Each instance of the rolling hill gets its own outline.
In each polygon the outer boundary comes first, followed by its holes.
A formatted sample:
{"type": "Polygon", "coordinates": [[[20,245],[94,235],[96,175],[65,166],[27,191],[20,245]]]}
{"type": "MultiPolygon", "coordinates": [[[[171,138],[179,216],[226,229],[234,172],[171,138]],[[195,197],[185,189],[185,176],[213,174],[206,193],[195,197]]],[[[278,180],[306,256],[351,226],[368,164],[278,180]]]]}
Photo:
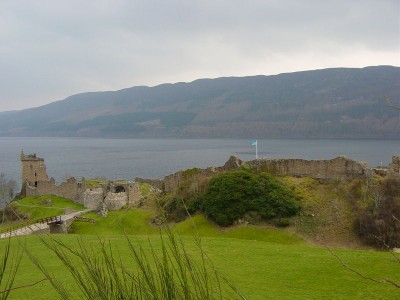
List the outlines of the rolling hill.
{"type": "Polygon", "coordinates": [[[400,68],[391,66],[378,66],[362,68],[338,68],[288,73],[270,76],[229,77],[213,79],[201,79],[188,83],[163,84],[155,87],[139,86],[116,91],[82,93],[40,107],[18,111],[0,113],[0,136],[60,136],[83,137],[130,137],[245,138],[292,138],[398,138],[400,129],[399,112],[389,107],[384,101],[384,94],[396,102],[400,97],[400,68]]]}

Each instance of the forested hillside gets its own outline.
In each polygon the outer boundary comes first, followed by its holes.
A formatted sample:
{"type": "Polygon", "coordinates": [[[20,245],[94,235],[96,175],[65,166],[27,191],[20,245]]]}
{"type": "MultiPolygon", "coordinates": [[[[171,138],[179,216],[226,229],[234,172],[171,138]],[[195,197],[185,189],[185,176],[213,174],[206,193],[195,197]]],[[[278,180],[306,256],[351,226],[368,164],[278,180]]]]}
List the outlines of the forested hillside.
{"type": "Polygon", "coordinates": [[[389,66],[379,66],[359,69],[341,68],[308,71],[267,76],[233,77],[210,79],[201,79],[188,83],[163,84],[155,87],[133,87],[117,91],[82,93],[44,106],[20,111],[0,113],[0,136],[78,136],[101,137],[193,137],[266,138],[270,137],[325,138],[399,138],[399,112],[390,108],[384,101],[385,94],[394,102],[400,101],[400,68],[389,66]]]}

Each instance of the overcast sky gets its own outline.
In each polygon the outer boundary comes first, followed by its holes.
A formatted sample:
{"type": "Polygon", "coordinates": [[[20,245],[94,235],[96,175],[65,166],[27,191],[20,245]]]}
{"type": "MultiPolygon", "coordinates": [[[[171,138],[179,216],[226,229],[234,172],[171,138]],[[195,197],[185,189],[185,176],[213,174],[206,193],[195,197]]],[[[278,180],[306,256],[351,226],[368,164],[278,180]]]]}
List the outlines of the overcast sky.
{"type": "Polygon", "coordinates": [[[238,1],[142,0],[84,0],[46,1],[0,0],[0,111],[20,109],[39,106],[82,92],[120,89],[140,85],[154,86],[162,83],[187,82],[200,78],[212,78],[224,76],[269,75],[287,72],[334,67],[363,67],[373,65],[391,65],[400,66],[400,0],[290,0],[238,1]]]}

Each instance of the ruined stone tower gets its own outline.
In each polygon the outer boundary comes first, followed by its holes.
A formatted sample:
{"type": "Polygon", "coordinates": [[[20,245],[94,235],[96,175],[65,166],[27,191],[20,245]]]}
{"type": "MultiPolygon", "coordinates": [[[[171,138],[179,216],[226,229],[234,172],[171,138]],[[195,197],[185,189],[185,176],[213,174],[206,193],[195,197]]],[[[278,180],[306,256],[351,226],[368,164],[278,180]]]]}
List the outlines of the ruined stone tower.
{"type": "Polygon", "coordinates": [[[36,157],[36,154],[25,155],[23,151],[21,151],[20,159],[22,168],[21,179],[22,185],[21,194],[25,196],[26,194],[26,189],[27,185],[32,186],[37,186],[38,181],[47,181],[49,180],[43,158],[36,157]]]}

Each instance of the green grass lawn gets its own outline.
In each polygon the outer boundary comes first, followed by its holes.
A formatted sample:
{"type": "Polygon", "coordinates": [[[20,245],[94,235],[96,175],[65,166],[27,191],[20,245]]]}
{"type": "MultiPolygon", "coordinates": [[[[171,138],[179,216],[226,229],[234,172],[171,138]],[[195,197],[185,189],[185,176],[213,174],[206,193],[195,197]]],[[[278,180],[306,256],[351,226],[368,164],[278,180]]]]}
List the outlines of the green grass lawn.
{"type": "MultiPolygon", "coordinates": [[[[363,279],[343,268],[327,249],[296,243],[292,244],[263,241],[246,240],[235,238],[210,237],[202,239],[202,245],[217,269],[228,278],[246,295],[247,299],[398,299],[400,295],[400,290],[389,285],[376,283],[363,279]]],[[[400,281],[399,271],[399,264],[388,253],[371,251],[335,250],[338,255],[350,265],[369,276],[379,278],[387,277],[400,281]]],[[[13,246],[18,247],[16,240],[26,244],[27,249],[39,258],[43,263],[56,277],[61,279],[70,289],[74,289],[71,278],[53,253],[49,252],[36,236],[32,236],[13,239],[13,246]]],[[[48,282],[43,282],[34,286],[15,290],[11,295],[11,299],[47,299],[58,298],[48,282]]],[[[24,285],[38,281],[43,277],[25,255],[18,273],[16,285],[24,285]]],[[[132,262],[124,236],[107,236],[102,237],[110,241],[113,248],[117,249],[126,267],[133,267],[132,262]]],[[[154,235],[131,237],[135,243],[141,242],[145,250],[149,250],[148,239],[156,250],[160,248],[160,238],[154,235]]],[[[61,235],[55,237],[76,248],[78,235],[61,235]]],[[[182,237],[189,252],[194,256],[199,255],[191,237],[182,237]]],[[[98,243],[98,237],[91,235],[79,235],[84,241],[95,247],[98,243]]],[[[0,250],[5,244],[5,240],[0,240],[0,250]]]]}
{"type": "MultiPolygon", "coordinates": [[[[400,290],[388,284],[377,283],[364,279],[344,268],[327,249],[309,245],[292,233],[272,228],[259,228],[250,226],[234,227],[222,230],[207,220],[201,215],[196,215],[191,219],[172,226],[174,231],[180,235],[188,251],[195,259],[199,259],[200,255],[194,241],[195,231],[202,237],[202,246],[217,270],[233,282],[248,299],[399,299],[400,290]]],[[[158,252],[161,247],[160,230],[150,222],[155,215],[149,211],[136,209],[110,212],[107,218],[103,218],[96,214],[87,214],[86,217],[96,219],[97,223],[81,222],[74,222],[73,228],[76,234],[62,235],[50,235],[77,249],[79,238],[96,250],[99,245],[99,238],[107,240],[122,259],[123,265],[128,268],[135,268],[123,232],[127,233],[135,244],[141,243],[145,251],[150,251],[150,246],[158,252]]],[[[387,278],[400,282],[400,265],[390,253],[374,251],[333,249],[336,253],[351,267],[367,276],[380,279],[387,278]]],[[[27,236],[12,239],[14,251],[24,243],[29,252],[35,255],[51,272],[56,277],[61,279],[70,291],[78,290],[66,269],[53,253],[45,247],[37,236],[27,236]]],[[[10,299],[48,299],[59,298],[49,283],[45,281],[33,286],[19,289],[12,292],[10,299]]],[[[16,285],[20,286],[34,283],[44,277],[25,254],[18,272],[16,285]]],[[[6,240],[0,240],[0,255],[5,245],[6,240]]]]}

